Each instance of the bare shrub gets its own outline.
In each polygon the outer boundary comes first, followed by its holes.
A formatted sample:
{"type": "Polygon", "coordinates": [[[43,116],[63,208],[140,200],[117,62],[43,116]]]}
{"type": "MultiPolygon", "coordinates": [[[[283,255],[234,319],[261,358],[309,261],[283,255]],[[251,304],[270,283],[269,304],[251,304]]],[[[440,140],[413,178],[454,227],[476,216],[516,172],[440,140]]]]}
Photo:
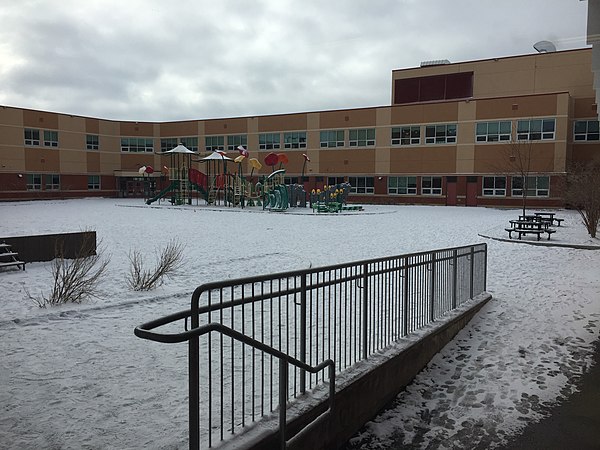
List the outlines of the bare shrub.
{"type": "Polygon", "coordinates": [[[129,274],[127,281],[130,288],[136,291],[146,291],[154,289],[162,284],[164,277],[169,277],[182,265],[183,257],[183,245],[175,240],[171,240],[164,249],[157,254],[157,263],[154,269],[146,269],[141,253],[137,250],[131,250],[128,256],[131,263],[129,274]]]}
{"type": "Polygon", "coordinates": [[[42,308],[67,303],[81,303],[86,297],[97,297],[96,292],[97,286],[106,270],[109,262],[109,257],[104,258],[101,251],[90,256],[83,255],[89,255],[91,242],[87,239],[82,242],[75,259],[65,259],[63,243],[58,243],[56,252],[57,256],[52,262],[51,271],[53,280],[51,292],[47,295],[41,294],[40,298],[35,298],[26,290],[28,297],[42,308]]]}
{"type": "Polygon", "coordinates": [[[600,222],[600,162],[591,162],[587,164],[581,163],[573,164],[567,174],[566,181],[565,198],[570,206],[577,210],[580,215],[590,237],[595,238],[597,233],[600,222]]]}

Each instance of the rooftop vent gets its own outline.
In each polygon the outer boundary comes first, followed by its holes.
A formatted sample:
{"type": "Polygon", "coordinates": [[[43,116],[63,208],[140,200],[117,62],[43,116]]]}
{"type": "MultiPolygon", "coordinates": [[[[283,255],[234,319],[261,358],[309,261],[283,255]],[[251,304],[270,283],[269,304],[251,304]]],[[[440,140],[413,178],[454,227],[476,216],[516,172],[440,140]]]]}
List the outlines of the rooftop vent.
{"type": "Polygon", "coordinates": [[[556,48],[554,44],[552,42],[548,41],[539,41],[533,45],[533,47],[537,52],[541,53],[545,53],[556,52],[556,48]]]}
{"type": "Polygon", "coordinates": [[[450,64],[450,61],[446,59],[442,60],[437,60],[423,61],[420,63],[420,67],[433,66],[441,65],[445,65],[450,64]]]}

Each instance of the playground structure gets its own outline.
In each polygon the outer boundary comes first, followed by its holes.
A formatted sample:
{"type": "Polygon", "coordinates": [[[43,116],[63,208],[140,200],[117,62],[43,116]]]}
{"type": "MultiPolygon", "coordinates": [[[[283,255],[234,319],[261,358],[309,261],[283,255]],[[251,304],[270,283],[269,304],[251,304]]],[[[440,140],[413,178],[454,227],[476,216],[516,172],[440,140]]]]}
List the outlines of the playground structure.
{"type": "MultiPolygon", "coordinates": [[[[215,151],[203,158],[191,159],[199,153],[187,149],[184,145],[180,144],[173,149],[159,154],[170,156],[170,167],[164,166],[162,173],[169,176],[168,185],[151,198],[145,199],[148,205],[165,198],[169,199],[170,203],[177,205],[192,204],[192,199],[196,197],[196,203],[202,197],[208,205],[220,205],[236,207],[261,206],[263,210],[274,211],[285,211],[290,207],[306,207],[308,197],[303,185],[297,183],[286,185],[284,176],[286,171],[282,166],[289,161],[285,154],[269,153],[265,158],[265,164],[272,167],[272,173],[260,176],[256,184],[252,183],[254,171],[262,169],[262,164],[255,158],[249,158],[247,162],[252,169],[249,177],[244,177],[242,167],[244,161],[249,155],[248,151],[240,145],[238,148],[240,155],[234,159],[230,158],[223,152],[215,151]],[[206,170],[202,171],[192,167],[192,163],[202,164],[206,170]],[[234,173],[228,171],[228,166],[238,168],[234,173]],[[274,169],[278,163],[280,168],[274,169]]],[[[309,200],[311,208],[316,212],[338,212],[342,210],[362,210],[361,206],[347,206],[347,197],[350,191],[350,184],[343,183],[312,190],[309,200]]],[[[302,175],[309,158],[305,154],[302,175]]]]}
{"type": "Polygon", "coordinates": [[[349,183],[341,183],[336,185],[324,186],[322,191],[319,189],[312,189],[310,196],[310,204],[313,211],[320,213],[336,213],[344,210],[359,211],[363,210],[361,205],[347,205],[347,197],[350,192],[351,186],[349,183]]]}
{"type": "Polygon", "coordinates": [[[271,211],[285,211],[289,206],[289,198],[287,188],[283,182],[283,177],[285,173],[285,169],[279,169],[264,177],[263,182],[257,183],[257,191],[260,192],[263,202],[263,210],[267,209],[271,211]]]}
{"type": "Polygon", "coordinates": [[[191,204],[191,194],[188,170],[191,166],[191,155],[197,155],[197,153],[190,150],[181,143],[174,148],[168,151],[157,154],[170,156],[170,165],[168,169],[170,184],[154,196],[146,200],[146,204],[150,204],[165,197],[169,196],[171,203],[180,205],[185,204],[191,204]]]}

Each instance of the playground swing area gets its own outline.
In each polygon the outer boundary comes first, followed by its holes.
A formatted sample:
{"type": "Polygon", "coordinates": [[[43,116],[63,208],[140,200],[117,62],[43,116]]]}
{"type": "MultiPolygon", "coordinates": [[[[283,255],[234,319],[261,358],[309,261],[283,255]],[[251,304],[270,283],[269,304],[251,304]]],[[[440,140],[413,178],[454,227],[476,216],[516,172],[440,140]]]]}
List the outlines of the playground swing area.
{"type": "MultiPolygon", "coordinates": [[[[254,170],[260,170],[264,166],[255,158],[248,158],[249,152],[241,146],[237,148],[240,154],[234,159],[227,156],[224,152],[214,151],[206,157],[198,158],[198,153],[187,149],[184,145],[180,144],[171,150],[157,154],[169,157],[169,166],[164,165],[161,170],[161,177],[164,187],[155,195],[144,200],[147,205],[167,201],[172,205],[200,205],[201,199],[208,206],[241,207],[260,207],[263,211],[284,212],[291,208],[309,208],[315,213],[338,213],[342,211],[362,211],[363,207],[359,205],[348,205],[347,200],[351,187],[349,183],[344,183],[313,189],[308,194],[302,184],[285,184],[286,169],[282,167],[289,161],[284,153],[270,153],[264,158],[265,165],[271,166],[272,172],[254,177],[254,170]],[[249,177],[243,175],[243,164],[245,159],[251,170],[249,177]],[[193,163],[203,167],[203,171],[192,167],[193,163]],[[278,163],[280,168],[274,169],[278,163]],[[234,172],[230,170],[233,166],[234,172]]],[[[143,175],[155,172],[151,166],[143,166],[139,171],[143,175]]],[[[301,179],[304,179],[304,170],[309,159],[307,155],[302,154],[304,161],[301,179]]]]}

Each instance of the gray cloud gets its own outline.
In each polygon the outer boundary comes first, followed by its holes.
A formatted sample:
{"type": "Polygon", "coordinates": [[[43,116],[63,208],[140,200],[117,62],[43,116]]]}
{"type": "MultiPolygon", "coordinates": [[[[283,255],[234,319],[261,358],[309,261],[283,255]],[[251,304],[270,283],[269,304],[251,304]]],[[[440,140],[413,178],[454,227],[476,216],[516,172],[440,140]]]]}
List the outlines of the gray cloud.
{"type": "Polygon", "coordinates": [[[116,119],[160,121],[280,113],[384,105],[390,103],[391,69],[418,66],[422,60],[449,59],[454,62],[534,52],[532,45],[541,39],[552,40],[560,50],[585,46],[587,2],[546,0],[487,2],[428,0],[357,0],[320,2],[316,0],[293,2],[278,0],[209,2],[205,0],[166,2],[160,0],[32,1],[22,0],[0,8],[0,104],[116,119]]]}

